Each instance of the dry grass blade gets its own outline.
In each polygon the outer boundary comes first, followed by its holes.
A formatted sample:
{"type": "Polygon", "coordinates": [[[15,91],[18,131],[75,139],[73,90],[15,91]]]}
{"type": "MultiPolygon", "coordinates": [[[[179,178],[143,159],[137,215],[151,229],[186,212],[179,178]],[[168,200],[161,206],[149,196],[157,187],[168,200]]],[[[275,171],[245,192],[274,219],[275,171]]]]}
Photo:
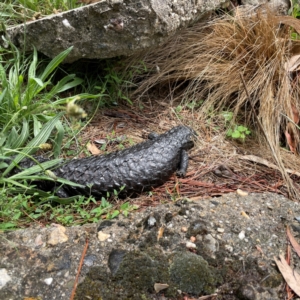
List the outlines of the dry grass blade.
{"type": "Polygon", "coordinates": [[[286,16],[277,17],[274,12],[268,11],[263,13],[259,12],[249,17],[234,17],[226,16],[215,20],[208,24],[198,24],[181,32],[178,36],[172,38],[160,49],[156,50],[142,58],[149,70],[153,71],[146,80],[142,80],[137,92],[141,95],[158,84],[164,84],[173,87],[172,94],[173,100],[177,96],[186,101],[198,101],[202,99],[206,99],[200,109],[203,121],[207,118],[208,112],[212,114],[224,110],[234,111],[234,117],[238,116],[244,120],[245,125],[251,127],[255,126],[260,137],[260,143],[270,150],[288,188],[291,197],[296,198],[298,193],[284,167],[279,150],[286,130],[295,143],[299,145],[299,131],[296,125],[291,122],[295,113],[300,111],[299,90],[298,79],[285,68],[293,54],[293,42],[290,38],[290,25],[299,30],[299,21],[286,16]],[[179,90],[184,92],[177,94],[179,90]],[[241,78],[245,81],[244,85],[241,78]]]}
{"type": "MultiPolygon", "coordinates": [[[[245,156],[240,156],[239,159],[246,160],[247,160],[261,164],[262,164],[270,168],[277,170],[279,169],[276,165],[271,163],[266,160],[256,156],[252,155],[243,155],[245,156]]],[[[300,172],[295,171],[290,169],[286,169],[286,171],[287,173],[296,175],[300,177],[300,172]]]]}

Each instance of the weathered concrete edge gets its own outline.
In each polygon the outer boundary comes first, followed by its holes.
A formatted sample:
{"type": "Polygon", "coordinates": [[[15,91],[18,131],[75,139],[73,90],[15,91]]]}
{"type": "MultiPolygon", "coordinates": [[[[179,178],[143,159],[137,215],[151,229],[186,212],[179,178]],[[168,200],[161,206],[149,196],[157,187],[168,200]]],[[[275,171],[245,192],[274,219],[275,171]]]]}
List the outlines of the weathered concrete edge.
{"type": "MultiPolygon", "coordinates": [[[[127,3],[122,0],[103,0],[103,1],[58,14],[48,16],[42,19],[12,27],[7,29],[8,36],[17,47],[30,51],[35,46],[37,50],[50,57],[55,56],[70,46],[75,47],[65,62],[71,62],[83,58],[108,58],[123,55],[128,56],[147,48],[161,44],[166,38],[174,33],[178,28],[187,26],[199,20],[207,12],[215,9],[226,0],[202,1],[179,1],[175,3],[170,0],[151,0],[131,1],[127,3]]],[[[1,39],[2,47],[6,44],[1,39]]]]}

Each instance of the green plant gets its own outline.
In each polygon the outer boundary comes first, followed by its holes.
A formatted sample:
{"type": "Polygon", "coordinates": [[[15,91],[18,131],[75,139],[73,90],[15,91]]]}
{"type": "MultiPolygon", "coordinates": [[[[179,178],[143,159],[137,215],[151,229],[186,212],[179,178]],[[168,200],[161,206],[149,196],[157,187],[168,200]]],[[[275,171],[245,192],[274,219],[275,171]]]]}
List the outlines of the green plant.
{"type": "MultiPolygon", "coordinates": [[[[288,9],[288,14],[293,17],[299,19],[300,17],[300,5],[298,0],[291,0],[291,6],[289,10],[288,9]]],[[[294,40],[298,40],[300,39],[299,34],[297,31],[292,28],[291,29],[291,38],[294,40]]]]}
{"type": "Polygon", "coordinates": [[[132,104],[132,102],[128,96],[126,95],[124,89],[121,87],[127,84],[131,84],[129,81],[125,80],[125,77],[120,70],[119,72],[116,63],[112,64],[111,63],[107,63],[107,65],[104,69],[105,72],[104,81],[102,81],[102,85],[100,89],[102,90],[104,86],[106,92],[109,96],[111,100],[111,102],[116,104],[118,99],[120,99],[124,100],[130,104],[132,104]]]}
{"type": "Polygon", "coordinates": [[[299,0],[291,0],[290,3],[291,1],[291,6],[289,10],[288,9],[288,13],[289,15],[294,17],[295,18],[299,18],[300,16],[300,5],[298,1],[299,0]]]}
{"type": "MultiPolygon", "coordinates": [[[[0,51],[0,112],[2,117],[0,121],[0,194],[0,228],[5,229],[20,227],[32,220],[45,221],[56,221],[66,225],[76,223],[95,222],[104,217],[109,218],[115,218],[120,212],[126,215],[135,207],[127,204],[117,209],[103,197],[100,204],[92,197],[76,196],[62,199],[55,195],[55,190],[47,192],[38,189],[35,183],[42,180],[48,181],[58,188],[64,184],[81,186],[61,178],[57,178],[51,170],[57,166],[61,161],[58,157],[62,149],[66,151],[75,151],[69,148],[73,142],[77,143],[76,135],[86,126],[87,122],[74,119],[78,117],[86,117],[86,113],[74,101],[89,100],[97,101],[97,107],[103,104],[103,92],[107,86],[103,85],[97,88],[101,90],[99,94],[76,93],[83,81],[75,75],[61,72],[56,72],[60,64],[72,49],[67,49],[49,62],[41,61],[35,49],[30,56],[25,56],[7,41],[11,48],[7,51],[0,51]],[[55,159],[40,163],[32,155],[38,150],[44,148],[49,141],[54,145],[53,152],[55,159]],[[26,157],[35,161],[36,165],[20,172],[15,174],[11,171],[26,157]],[[57,205],[53,206],[54,201],[57,205]]],[[[119,191],[115,191],[113,196],[118,197],[119,191]]],[[[90,90],[95,90],[91,82],[90,90]]]]}
{"type": "Polygon", "coordinates": [[[229,111],[224,111],[220,114],[224,117],[225,121],[225,123],[228,124],[229,122],[229,128],[227,129],[226,136],[234,139],[238,139],[244,141],[246,137],[247,136],[251,134],[251,131],[246,127],[242,125],[232,123],[233,119],[233,113],[229,111]]]}
{"type": "Polygon", "coordinates": [[[0,22],[7,26],[11,26],[19,24],[27,21],[31,21],[42,17],[48,15],[62,11],[66,11],[83,5],[76,0],[5,0],[0,2],[0,22]]]}
{"type": "Polygon", "coordinates": [[[233,128],[229,129],[228,130],[226,134],[227,136],[232,138],[235,139],[239,139],[243,141],[245,140],[246,136],[247,136],[251,134],[251,132],[247,127],[240,125],[235,125],[233,128]]]}
{"type": "Polygon", "coordinates": [[[37,12],[41,12],[46,15],[51,14],[53,13],[55,9],[58,10],[62,10],[64,11],[72,9],[77,7],[81,5],[78,0],[26,0],[20,0],[16,1],[19,2],[23,7],[31,10],[37,12]]]}
{"type": "MultiPolygon", "coordinates": [[[[69,123],[65,124],[65,113],[76,112],[82,116],[83,110],[75,104],[75,100],[102,98],[102,94],[93,95],[86,93],[65,97],[61,97],[67,91],[73,90],[83,82],[73,74],[67,75],[57,80],[54,76],[60,64],[72,49],[67,49],[46,64],[39,60],[36,50],[29,56],[24,57],[12,44],[9,52],[3,52],[0,56],[1,60],[0,67],[0,112],[2,117],[0,121],[0,187],[6,192],[8,199],[19,199],[20,195],[41,201],[53,201],[61,203],[73,202],[76,197],[61,199],[50,192],[39,191],[34,185],[34,181],[42,180],[55,181],[61,184],[75,185],[61,178],[56,178],[50,170],[62,160],[56,159],[39,164],[32,155],[39,149],[45,148],[45,142],[52,141],[54,157],[58,157],[66,133],[65,127],[70,128],[69,123]],[[16,174],[11,173],[12,169],[16,167],[25,157],[32,159],[37,165],[16,174]]],[[[69,132],[73,139],[73,134],[69,132]]]]}
{"type": "MultiPolygon", "coordinates": [[[[3,147],[1,150],[2,157],[1,155],[0,159],[2,159],[0,169],[3,170],[0,174],[0,185],[8,190],[12,194],[24,192],[34,194],[38,193],[42,198],[46,196],[50,197],[51,194],[36,190],[32,185],[28,184],[28,181],[41,180],[56,181],[62,184],[69,184],[75,186],[81,186],[61,178],[52,178],[50,171],[46,172],[46,170],[57,165],[62,160],[56,159],[42,163],[37,161],[30,155],[38,149],[40,145],[46,142],[50,135],[54,127],[59,120],[62,114],[58,114],[44,125],[39,132],[21,151],[3,147]],[[21,162],[25,157],[29,157],[38,164],[16,174],[10,174],[11,170],[21,162]],[[9,160],[7,155],[13,153],[17,154],[14,158],[9,160]],[[20,188],[18,190],[14,187],[20,188]]],[[[55,196],[52,197],[54,201],[55,196]]]]}
{"type": "MultiPolygon", "coordinates": [[[[65,111],[65,105],[76,100],[93,99],[103,96],[102,94],[93,95],[91,94],[81,94],[64,98],[59,96],[83,83],[81,79],[72,74],[67,75],[54,84],[52,80],[55,73],[61,63],[70,52],[72,47],[64,51],[51,60],[47,65],[42,68],[41,64],[38,60],[38,56],[35,48],[33,54],[25,58],[21,54],[13,45],[14,57],[13,63],[0,63],[0,79],[1,83],[0,98],[0,113],[2,117],[0,120],[0,147],[4,145],[5,148],[17,149],[23,145],[30,137],[35,136],[39,133],[42,126],[56,115],[58,111],[65,111]]],[[[56,135],[53,141],[54,145],[54,154],[56,158],[59,154],[64,134],[64,127],[58,118],[55,125],[57,130],[56,135]]],[[[5,61],[4,55],[0,55],[1,61],[5,61]]]]}
{"type": "Polygon", "coordinates": [[[129,212],[133,211],[134,210],[138,209],[138,206],[136,205],[132,205],[128,202],[125,202],[120,205],[119,209],[115,209],[110,212],[107,213],[106,218],[108,219],[112,219],[116,217],[121,213],[126,217],[128,216],[129,212]]]}

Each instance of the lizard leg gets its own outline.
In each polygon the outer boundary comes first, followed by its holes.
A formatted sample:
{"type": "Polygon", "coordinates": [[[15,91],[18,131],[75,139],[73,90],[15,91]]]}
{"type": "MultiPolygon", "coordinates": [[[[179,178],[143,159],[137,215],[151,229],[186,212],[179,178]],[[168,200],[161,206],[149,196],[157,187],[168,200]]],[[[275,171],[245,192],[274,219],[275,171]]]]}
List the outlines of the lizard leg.
{"type": "Polygon", "coordinates": [[[188,166],[188,155],[187,151],[183,150],[182,149],[180,156],[179,168],[178,169],[176,173],[177,176],[179,177],[183,177],[187,174],[186,173],[188,166]]]}

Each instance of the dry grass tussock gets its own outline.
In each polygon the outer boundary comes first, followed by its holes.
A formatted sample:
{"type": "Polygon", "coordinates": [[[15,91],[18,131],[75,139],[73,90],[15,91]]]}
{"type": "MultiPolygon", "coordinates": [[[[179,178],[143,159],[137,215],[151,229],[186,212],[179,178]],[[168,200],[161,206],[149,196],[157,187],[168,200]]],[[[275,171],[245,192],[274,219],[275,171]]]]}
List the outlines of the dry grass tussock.
{"type": "MultiPolygon", "coordinates": [[[[289,64],[295,53],[296,42],[290,39],[292,27],[299,31],[299,21],[287,16],[278,16],[270,12],[259,12],[249,17],[235,17],[227,16],[216,19],[207,24],[198,24],[181,32],[178,36],[173,37],[159,49],[145,55],[142,59],[150,71],[149,76],[141,81],[137,93],[142,95],[151,88],[162,84],[171,87],[172,100],[178,97],[183,101],[196,101],[205,100],[200,109],[201,117],[204,121],[208,111],[216,113],[225,110],[234,112],[235,117],[239,116],[248,127],[254,128],[261,145],[270,150],[275,162],[281,171],[292,197],[298,196],[289,175],[285,171],[280,147],[288,135],[291,142],[290,146],[299,144],[299,131],[296,125],[299,121],[299,114],[300,110],[298,72],[289,70],[289,64]]],[[[293,155],[294,159],[298,161],[298,157],[293,155]]]]}

